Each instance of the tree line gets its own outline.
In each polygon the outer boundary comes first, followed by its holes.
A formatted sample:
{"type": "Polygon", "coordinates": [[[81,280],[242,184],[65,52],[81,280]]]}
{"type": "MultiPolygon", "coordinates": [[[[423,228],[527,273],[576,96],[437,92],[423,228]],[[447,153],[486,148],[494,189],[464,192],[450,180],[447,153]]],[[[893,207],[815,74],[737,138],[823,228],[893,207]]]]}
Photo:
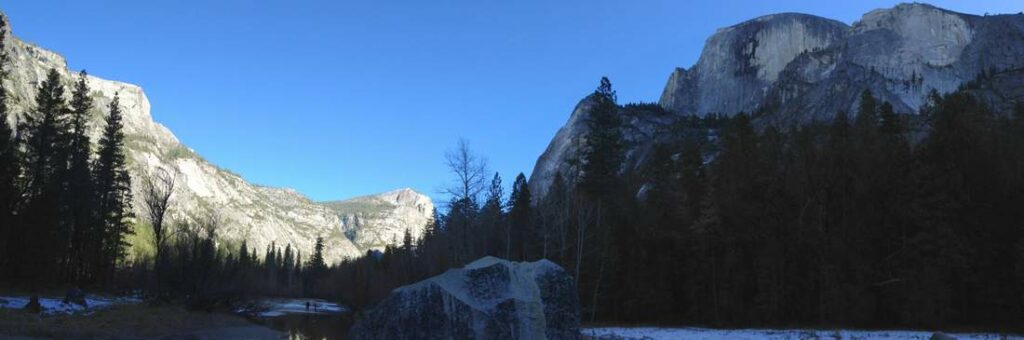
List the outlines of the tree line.
{"type": "MultiPolygon", "coordinates": [[[[119,264],[126,256],[125,238],[131,231],[129,221],[132,216],[130,181],[126,168],[122,114],[116,94],[106,111],[105,123],[97,146],[93,146],[87,133],[89,117],[95,109],[85,71],[80,73],[70,89],[70,101],[60,75],[56,70],[50,70],[39,85],[33,109],[25,113],[23,121],[14,126],[7,119],[13,115],[8,104],[9,89],[0,83],[0,208],[0,275],[5,283],[33,287],[61,282],[80,284],[97,284],[111,281],[119,264]]],[[[9,72],[10,61],[5,49],[6,37],[0,36],[0,78],[5,80],[9,72]]],[[[6,22],[0,22],[0,35],[6,35],[6,22]]]]}
{"type": "Polygon", "coordinates": [[[1024,183],[1024,105],[1013,112],[995,112],[972,95],[970,87],[944,96],[933,93],[917,115],[900,114],[865,90],[853,115],[841,112],[830,122],[815,122],[786,129],[760,125],[749,115],[682,118],[683,129],[697,138],[682,138],[656,145],[636,172],[622,171],[626,143],[622,136],[621,110],[642,110],[650,105],[618,105],[609,81],[605,78],[590,99],[595,100],[576,174],[557,174],[545,195],[531,195],[524,174],[516,176],[510,196],[503,195],[500,175],[495,174],[487,184],[486,162],[462,141],[446,159],[455,180],[447,212],[426,227],[424,238],[389,247],[382,253],[346,261],[331,269],[328,295],[358,308],[372,305],[395,287],[415,282],[489,254],[518,261],[549,259],[569,270],[577,280],[585,321],[731,326],[978,327],[1015,327],[1024,314],[1024,183]]]}

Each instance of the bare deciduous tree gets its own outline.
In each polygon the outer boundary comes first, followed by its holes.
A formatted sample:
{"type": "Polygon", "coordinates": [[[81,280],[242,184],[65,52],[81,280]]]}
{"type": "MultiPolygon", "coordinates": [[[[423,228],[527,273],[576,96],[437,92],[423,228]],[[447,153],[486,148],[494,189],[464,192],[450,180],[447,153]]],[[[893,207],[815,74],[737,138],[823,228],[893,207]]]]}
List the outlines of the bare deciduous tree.
{"type": "Polygon", "coordinates": [[[487,165],[486,159],[475,154],[470,148],[468,140],[460,138],[455,148],[447,152],[445,156],[445,160],[450,172],[455,176],[455,183],[444,191],[456,199],[468,199],[475,202],[478,197],[485,187],[485,177],[487,165]]]}
{"type": "Polygon", "coordinates": [[[475,215],[476,203],[479,196],[485,187],[485,177],[487,165],[487,160],[471,151],[468,140],[460,138],[455,148],[446,153],[445,158],[449,170],[455,177],[454,184],[443,191],[452,197],[449,215],[460,216],[455,225],[450,226],[459,237],[455,243],[456,249],[455,254],[456,262],[466,261],[473,254],[470,248],[474,245],[470,241],[471,216],[475,215]]]}
{"type": "Polygon", "coordinates": [[[159,168],[145,178],[142,196],[144,206],[154,234],[155,256],[154,260],[156,264],[159,264],[167,240],[168,232],[165,223],[166,214],[170,205],[170,200],[176,184],[177,174],[169,171],[163,168],[159,168]]]}

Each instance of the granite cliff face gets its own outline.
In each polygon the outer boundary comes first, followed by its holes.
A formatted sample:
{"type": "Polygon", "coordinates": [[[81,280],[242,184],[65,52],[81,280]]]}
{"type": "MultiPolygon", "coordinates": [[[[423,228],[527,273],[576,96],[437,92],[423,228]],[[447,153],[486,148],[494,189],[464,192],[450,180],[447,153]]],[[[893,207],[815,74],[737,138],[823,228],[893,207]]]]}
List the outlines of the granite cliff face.
{"type": "MultiPolygon", "coordinates": [[[[930,92],[948,93],[980,78],[985,78],[986,85],[974,92],[993,107],[1007,109],[1024,102],[1024,19],[1022,14],[981,16],[958,13],[923,4],[913,3],[871,11],[852,25],[809,15],[787,13],[761,17],[719,30],[708,39],[698,62],[688,69],[678,68],[672,72],[659,101],[661,109],[620,107],[624,120],[623,132],[627,146],[623,173],[629,173],[642,163],[656,142],[688,137],[677,125],[686,115],[706,116],[713,113],[731,116],[741,112],[754,114],[756,125],[786,128],[815,121],[829,120],[839,111],[854,112],[861,92],[866,89],[881,99],[890,102],[898,113],[914,114],[925,104],[930,92]]],[[[542,196],[557,172],[569,180],[577,176],[578,150],[587,133],[584,123],[590,109],[585,98],[574,110],[569,120],[558,132],[538,161],[530,178],[531,191],[542,196]]]]}
{"type": "MultiPolygon", "coordinates": [[[[561,174],[564,181],[572,181],[579,172],[581,150],[585,143],[586,136],[589,131],[586,121],[595,103],[592,97],[588,96],[578,103],[566,124],[558,131],[544,152],[538,159],[529,180],[530,192],[537,197],[543,197],[557,174],[561,174]]],[[[644,160],[654,144],[669,139],[690,137],[685,129],[680,129],[677,123],[683,117],[666,112],[659,106],[641,106],[619,107],[619,113],[623,123],[622,132],[625,144],[629,145],[623,171],[634,169],[644,160]]]]}
{"type": "Polygon", "coordinates": [[[761,17],[721,30],[709,38],[698,63],[688,70],[678,69],[672,73],[660,100],[661,105],[673,113],[705,115],[712,113],[731,115],[741,112],[762,112],[772,116],[767,121],[782,124],[797,124],[811,120],[831,118],[837,110],[849,110],[855,103],[861,90],[870,89],[877,96],[891,102],[898,111],[912,114],[925,103],[928,92],[949,93],[988,70],[1003,71],[1024,66],[1024,15],[977,16],[953,12],[924,4],[913,3],[869,12],[851,26],[834,21],[807,15],[784,14],[761,17]]]}
{"type": "Polygon", "coordinates": [[[797,124],[811,120],[828,120],[840,109],[852,113],[860,91],[868,88],[878,97],[890,102],[898,112],[915,114],[926,102],[929,92],[948,93],[986,73],[1006,73],[1024,67],[1024,15],[975,16],[953,12],[923,4],[903,4],[893,8],[872,11],[854,24],[846,40],[822,50],[801,55],[788,65],[763,105],[768,113],[767,122],[782,125],[797,124]]]}
{"type": "MultiPolygon", "coordinates": [[[[350,223],[328,206],[314,202],[294,190],[253,185],[236,174],[211,164],[182,143],[166,128],[153,120],[149,101],[141,88],[136,85],[89,76],[88,81],[95,104],[89,123],[89,134],[95,146],[103,127],[108,104],[117,92],[123,109],[128,163],[134,192],[141,191],[142,179],[160,167],[177,173],[177,184],[171,207],[174,219],[192,219],[211,212],[216,213],[224,223],[218,233],[221,242],[236,243],[246,239],[248,246],[263,250],[272,243],[282,247],[289,244],[305,253],[312,249],[317,235],[325,238],[326,259],[334,261],[363,254],[366,249],[345,236],[351,234],[375,233],[376,221],[350,223]]],[[[2,117],[15,124],[31,111],[38,86],[50,69],[57,69],[69,90],[77,74],[68,69],[66,60],[58,54],[18,39],[8,33],[7,51],[11,57],[10,75],[4,82],[10,93],[11,116],[2,117]]],[[[402,201],[388,207],[375,208],[377,213],[392,214],[386,209],[396,209],[393,213],[405,219],[385,221],[380,227],[386,230],[394,229],[397,223],[417,223],[414,227],[420,230],[429,212],[414,217],[402,201]]],[[[432,206],[428,198],[405,190],[403,195],[416,196],[414,210],[421,206],[432,206]]],[[[136,194],[134,206],[141,217],[141,195],[136,194]]],[[[352,213],[358,215],[363,213],[353,207],[352,213]]]]}
{"type": "Polygon", "coordinates": [[[341,229],[347,238],[359,245],[362,250],[382,250],[389,244],[401,244],[407,229],[414,240],[421,238],[426,225],[433,217],[434,207],[430,198],[411,189],[406,188],[379,194],[354,198],[346,200],[322,203],[338,215],[341,221],[341,229]]]}
{"type": "Polygon", "coordinates": [[[722,113],[751,112],[758,107],[770,88],[777,80],[781,71],[798,56],[807,52],[823,49],[846,37],[849,27],[841,22],[803,14],[787,13],[761,17],[733,26],[719,30],[708,39],[698,62],[688,70],[679,67],[671,74],[659,103],[669,111],[687,113],[722,113]]]}

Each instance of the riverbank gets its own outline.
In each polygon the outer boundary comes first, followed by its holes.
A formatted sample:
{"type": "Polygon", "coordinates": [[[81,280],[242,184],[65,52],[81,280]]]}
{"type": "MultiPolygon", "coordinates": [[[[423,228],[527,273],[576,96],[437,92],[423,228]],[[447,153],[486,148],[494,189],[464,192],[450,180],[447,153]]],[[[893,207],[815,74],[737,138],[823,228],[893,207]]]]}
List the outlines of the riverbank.
{"type": "Polygon", "coordinates": [[[173,305],[151,306],[144,304],[126,304],[98,310],[90,314],[72,314],[45,316],[14,309],[0,309],[0,337],[82,338],[159,338],[182,339],[256,338],[263,339],[286,338],[285,333],[263,326],[255,324],[242,317],[225,313],[213,313],[190,311],[182,307],[173,305]]]}

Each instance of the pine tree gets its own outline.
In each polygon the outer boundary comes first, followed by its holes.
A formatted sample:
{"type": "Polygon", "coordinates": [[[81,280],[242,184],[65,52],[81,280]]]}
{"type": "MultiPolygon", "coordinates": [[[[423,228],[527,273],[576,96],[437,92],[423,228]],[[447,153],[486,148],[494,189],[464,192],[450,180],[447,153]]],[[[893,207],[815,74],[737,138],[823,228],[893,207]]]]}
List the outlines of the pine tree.
{"type": "Polygon", "coordinates": [[[502,182],[500,175],[496,172],[492,178],[484,203],[480,213],[480,223],[483,234],[479,242],[486,249],[480,254],[473,255],[488,255],[503,256],[512,260],[511,250],[507,241],[507,225],[504,214],[504,210],[502,182]]]}
{"type": "Polygon", "coordinates": [[[29,202],[24,212],[25,243],[25,261],[21,261],[20,266],[25,270],[21,273],[34,283],[40,283],[55,278],[55,274],[59,273],[61,261],[65,259],[67,245],[69,241],[69,231],[62,218],[65,212],[62,182],[67,170],[68,142],[68,109],[65,102],[65,88],[61,83],[60,74],[52,68],[44,81],[40,83],[36,98],[36,106],[33,113],[27,116],[20,130],[23,131],[27,185],[26,190],[29,202]]]}
{"type": "Polygon", "coordinates": [[[101,242],[99,261],[104,268],[98,268],[107,279],[113,272],[115,264],[127,255],[127,236],[133,233],[130,222],[133,217],[132,206],[131,180],[127,168],[124,146],[123,118],[119,102],[119,97],[116,93],[109,106],[109,114],[106,118],[106,124],[99,142],[98,154],[93,166],[93,175],[96,191],[96,210],[99,235],[101,242]]]}
{"type": "Polygon", "coordinates": [[[593,276],[592,286],[583,288],[590,296],[589,311],[591,320],[595,319],[598,312],[600,289],[605,283],[606,272],[615,272],[610,267],[622,253],[623,247],[629,245],[617,243],[612,247],[612,235],[621,232],[622,225],[615,221],[621,217],[618,211],[621,207],[618,201],[624,196],[620,194],[622,184],[619,173],[623,159],[623,142],[620,129],[622,124],[619,114],[616,95],[607,77],[602,77],[600,85],[591,97],[594,105],[586,122],[587,133],[582,153],[583,159],[581,176],[578,187],[583,195],[580,203],[594,213],[579,215],[590,219],[578,222],[577,251],[577,272],[584,264],[584,258],[588,248],[595,252],[592,258],[596,271],[593,276]],[[591,240],[591,244],[587,244],[587,239],[591,240]]]}
{"type": "Polygon", "coordinates": [[[510,242],[517,253],[520,260],[533,260],[539,257],[533,249],[537,248],[539,235],[533,229],[531,203],[531,196],[525,175],[521,172],[516,178],[513,184],[512,192],[509,199],[510,203],[509,221],[508,225],[510,242]]]}
{"type": "Polygon", "coordinates": [[[27,116],[21,128],[24,132],[25,144],[25,160],[28,167],[29,194],[34,198],[42,197],[47,190],[56,187],[60,183],[55,183],[59,176],[66,168],[66,146],[68,126],[67,116],[69,111],[65,103],[65,89],[61,83],[60,74],[54,69],[50,69],[46,79],[41,83],[36,96],[36,107],[33,114],[27,116]]]}
{"type": "Polygon", "coordinates": [[[327,267],[325,260],[323,256],[324,246],[325,248],[324,241],[323,237],[318,236],[315,244],[313,254],[308,264],[309,270],[314,276],[318,276],[322,274],[326,271],[327,267]]]}
{"type": "Polygon", "coordinates": [[[10,251],[15,245],[8,243],[22,238],[16,236],[21,226],[16,222],[14,213],[17,204],[20,200],[17,182],[19,177],[21,164],[17,142],[15,139],[14,132],[7,119],[11,116],[7,103],[8,94],[4,81],[7,77],[9,57],[5,46],[6,42],[7,24],[5,18],[0,15],[0,258],[0,276],[4,276],[10,260],[20,260],[20,255],[10,251]]]}
{"type": "Polygon", "coordinates": [[[290,244],[287,244],[282,259],[282,271],[279,280],[282,286],[286,289],[290,288],[292,285],[292,276],[294,263],[295,259],[290,244]]]}
{"type": "Polygon", "coordinates": [[[895,112],[892,105],[888,102],[884,102],[879,108],[879,116],[881,120],[881,132],[892,135],[901,134],[904,132],[905,128],[902,118],[897,114],[895,112]]]}
{"type": "Polygon", "coordinates": [[[602,77],[600,86],[591,97],[595,102],[586,123],[588,131],[583,152],[582,176],[580,182],[580,187],[589,193],[598,196],[614,192],[614,187],[617,183],[618,173],[623,157],[622,152],[621,119],[619,118],[615,92],[612,88],[610,82],[606,77],[602,77]]]}
{"type": "Polygon", "coordinates": [[[247,244],[247,240],[243,239],[239,248],[239,253],[238,257],[239,261],[239,266],[243,273],[247,271],[252,265],[247,244]]]}
{"type": "Polygon", "coordinates": [[[424,226],[424,230],[422,236],[421,241],[434,237],[438,233],[437,227],[437,223],[438,219],[436,209],[432,209],[430,213],[430,217],[424,226]]]}
{"type": "Polygon", "coordinates": [[[65,264],[65,276],[74,281],[84,281],[90,272],[86,265],[99,265],[103,234],[93,219],[93,182],[90,170],[89,160],[91,148],[87,130],[87,123],[93,104],[88,85],[86,72],[82,71],[73,90],[71,106],[68,159],[69,164],[63,185],[65,192],[62,196],[69,208],[65,219],[71,234],[68,259],[65,264]]]}
{"type": "Polygon", "coordinates": [[[413,250],[414,245],[414,241],[409,228],[405,228],[403,236],[402,250],[407,254],[405,255],[411,255],[413,250]]]}

